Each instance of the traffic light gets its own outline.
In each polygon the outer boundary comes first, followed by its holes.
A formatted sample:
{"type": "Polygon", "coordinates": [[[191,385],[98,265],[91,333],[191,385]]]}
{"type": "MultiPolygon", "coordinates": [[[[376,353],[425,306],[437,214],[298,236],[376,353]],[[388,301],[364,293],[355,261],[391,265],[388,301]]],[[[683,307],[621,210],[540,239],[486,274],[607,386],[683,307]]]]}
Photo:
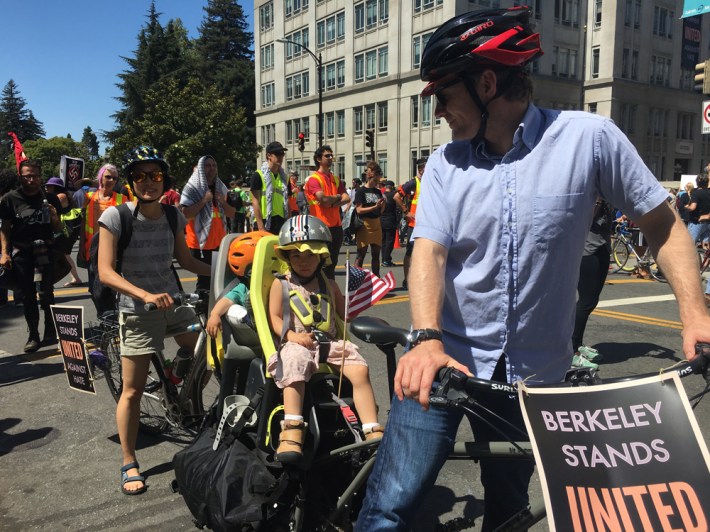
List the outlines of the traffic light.
{"type": "Polygon", "coordinates": [[[305,147],[305,134],[302,132],[298,134],[298,149],[302,152],[304,151],[305,147]]]}
{"type": "Polygon", "coordinates": [[[710,94],[710,60],[705,60],[704,62],[696,64],[695,69],[696,74],[694,78],[695,84],[694,86],[695,90],[702,92],[704,94],[710,94]]]}
{"type": "Polygon", "coordinates": [[[365,131],[366,139],[365,144],[367,148],[374,149],[374,129],[370,129],[365,131]]]}

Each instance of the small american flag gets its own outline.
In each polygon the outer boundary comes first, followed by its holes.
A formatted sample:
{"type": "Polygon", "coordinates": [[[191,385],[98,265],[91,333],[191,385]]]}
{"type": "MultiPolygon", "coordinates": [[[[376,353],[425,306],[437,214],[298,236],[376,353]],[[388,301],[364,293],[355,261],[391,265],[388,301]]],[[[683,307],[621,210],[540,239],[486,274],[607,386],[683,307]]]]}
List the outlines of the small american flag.
{"type": "Polygon", "coordinates": [[[391,290],[395,287],[395,281],[393,273],[391,271],[382,279],[373,274],[368,270],[361,269],[354,266],[348,265],[348,319],[352,319],[359,313],[373,305],[381,299],[391,290]]]}

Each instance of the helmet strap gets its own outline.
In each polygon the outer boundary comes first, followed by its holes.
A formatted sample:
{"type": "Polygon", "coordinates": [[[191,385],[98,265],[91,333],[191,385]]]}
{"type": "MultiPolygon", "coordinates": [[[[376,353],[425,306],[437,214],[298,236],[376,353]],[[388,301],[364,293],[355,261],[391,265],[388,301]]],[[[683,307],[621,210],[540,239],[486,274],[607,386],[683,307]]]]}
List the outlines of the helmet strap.
{"type": "MultiPolygon", "coordinates": [[[[496,94],[489,100],[488,104],[484,104],[477,92],[473,80],[469,77],[462,77],[464,85],[474,103],[479,109],[481,113],[481,121],[478,132],[470,143],[475,146],[484,140],[489,114],[487,106],[492,101],[503,95],[511,85],[518,73],[510,71],[503,81],[498,81],[496,85],[496,94]]],[[[504,71],[495,71],[497,80],[500,80],[500,73],[504,71]]]]}

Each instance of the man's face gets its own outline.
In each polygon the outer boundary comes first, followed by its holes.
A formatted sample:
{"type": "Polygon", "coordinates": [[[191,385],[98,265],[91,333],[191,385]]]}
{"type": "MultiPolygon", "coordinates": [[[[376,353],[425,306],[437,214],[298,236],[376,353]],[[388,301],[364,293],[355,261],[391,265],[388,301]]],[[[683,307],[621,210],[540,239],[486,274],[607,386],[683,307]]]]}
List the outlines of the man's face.
{"type": "Polygon", "coordinates": [[[452,131],[452,140],[465,140],[473,138],[479,129],[481,113],[471,98],[463,82],[458,82],[453,75],[441,81],[442,88],[435,93],[435,116],[446,120],[452,131]]]}
{"type": "Polygon", "coordinates": [[[34,195],[40,192],[41,188],[41,169],[37,167],[27,166],[23,166],[20,170],[20,184],[24,193],[28,195],[34,195]]]}
{"type": "Polygon", "coordinates": [[[425,168],[426,165],[424,164],[417,167],[418,175],[420,177],[423,175],[425,168]]]}
{"type": "Polygon", "coordinates": [[[209,181],[213,181],[217,175],[218,168],[215,160],[209,157],[204,160],[203,169],[204,167],[205,176],[209,181]]]}
{"type": "Polygon", "coordinates": [[[271,153],[267,154],[267,160],[270,164],[275,165],[282,166],[285,154],[285,152],[283,151],[277,151],[279,152],[271,153]]]}
{"type": "Polygon", "coordinates": [[[331,151],[325,151],[321,157],[319,162],[321,166],[327,169],[328,169],[332,166],[333,160],[333,152],[331,151]]]}

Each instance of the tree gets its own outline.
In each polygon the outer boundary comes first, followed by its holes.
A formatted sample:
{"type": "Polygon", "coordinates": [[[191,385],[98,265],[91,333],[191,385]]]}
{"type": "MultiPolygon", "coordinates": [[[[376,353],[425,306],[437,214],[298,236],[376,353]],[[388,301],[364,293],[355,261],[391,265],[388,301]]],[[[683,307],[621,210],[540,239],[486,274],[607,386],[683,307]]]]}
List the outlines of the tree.
{"type": "Polygon", "coordinates": [[[99,145],[98,140],[96,134],[92,131],[91,127],[88,126],[84,129],[81,142],[87,149],[91,159],[94,160],[99,158],[99,145]]]}
{"type": "Polygon", "coordinates": [[[204,80],[208,83],[215,83],[220,94],[231,97],[236,105],[246,108],[249,126],[253,127],[255,123],[253,113],[255,106],[255,85],[253,55],[253,34],[247,31],[248,25],[241,5],[235,0],[208,0],[207,6],[203,8],[206,14],[199,29],[200,35],[196,42],[196,48],[201,62],[200,69],[204,80]]]}
{"type": "Polygon", "coordinates": [[[117,85],[122,93],[116,98],[121,104],[121,109],[113,115],[117,125],[116,130],[104,132],[104,137],[111,142],[125,134],[130,123],[141,118],[146,110],[145,93],[162,79],[167,77],[177,79],[184,86],[189,78],[195,62],[191,53],[192,46],[188,38],[187,31],[180,20],[171,20],[165,28],[160,24],[154,2],[151,2],[146,24],[141,30],[138,37],[138,46],[133,57],[123,57],[129,68],[118,75],[121,81],[117,85]]]}
{"type": "Polygon", "coordinates": [[[19,90],[13,79],[10,79],[3,89],[0,99],[0,135],[5,139],[7,132],[14,131],[22,143],[26,141],[40,138],[45,135],[43,124],[37,120],[31,110],[26,109],[26,101],[20,95],[19,90]]]}
{"type": "Polygon", "coordinates": [[[125,134],[117,138],[109,153],[109,160],[119,160],[125,152],[133,146],[141,144],[149,144],[161,150],[171,166],[171,173],[179,184],[184,184],[201,156],[207,154],[213,155],[218,162],[221,176],[236,175],[246,175],[257,155],[257,147],[247,130],[244,109],[236,107],[231,99],[221,96],[213,86],[204,86],[201,80],[192,79],[182,88],[176,79],[164,79],[145,93],[146,110],[143,117],[130,124],[125,134]]]}

